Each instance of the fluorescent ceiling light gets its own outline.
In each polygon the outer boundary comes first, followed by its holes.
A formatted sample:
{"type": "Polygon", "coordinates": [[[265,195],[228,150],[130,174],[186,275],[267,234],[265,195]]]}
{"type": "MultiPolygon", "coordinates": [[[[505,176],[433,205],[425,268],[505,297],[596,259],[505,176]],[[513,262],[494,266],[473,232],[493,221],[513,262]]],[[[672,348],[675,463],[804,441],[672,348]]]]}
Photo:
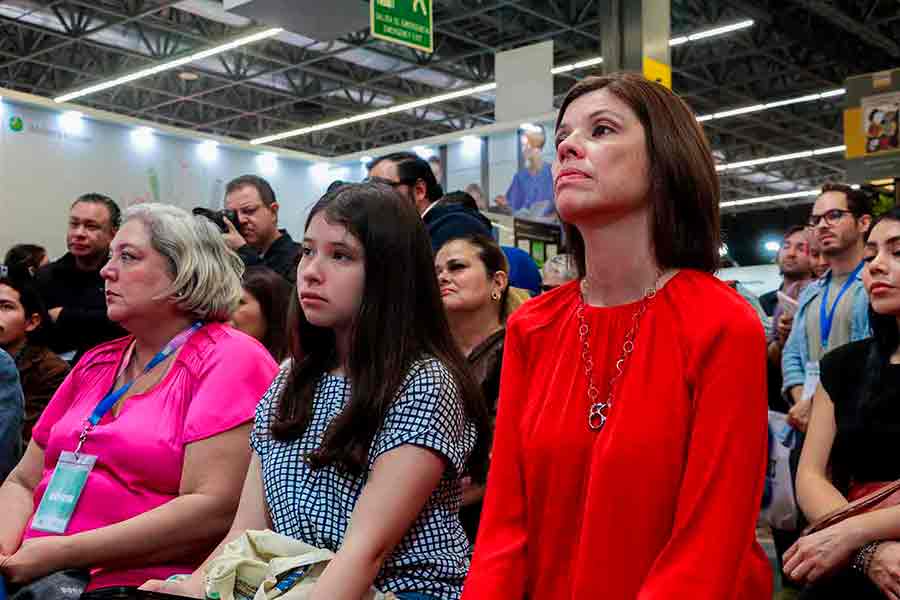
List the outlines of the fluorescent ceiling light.
{"type": "Polygon", "coordinates": [[[128,74],[56,97],[53,101],[60,103],[68,101],[140,79],[193,62],[198,61],[249,44],[278,35],[284,30],[280,28],[273,28],[235,39],[231,41],[187,56],[162,63],[128,74]]]}
{"type": "Polygon", "coordinates": [[[459,90],[427,98],[395,105],[385,108],[338,119],[251,140],[250,143],[254,145],[265,144],[284,139],[316,132],[381,117],[400,112],[404,112],[432,104],[492,91],[498,86],[495,82],[459,90]]]}
{"type": "MultiPolygon", "coordinates": [[[[463,97],[489,92],[495,90],[497,86],[496,82],[492,82],[470,88],[463,89],[423,99],[321,123],[254,139],[249,142],[254,145],[265,144],[373,119],[463,97]]],[[[753,26],[754,20],[747,20],[736,23],[702,31],[670,40],[670,45],[703,39],[731,32],[753,26]],[[682,39],[683,41],[672,43],[682,39]]],[[[561,74],[603,63],[603,56],[598,56],[573,63],[557,66],[551,69],[552,74],[561,74]]]]}
{"type": "Polygon", "coordinates": [[[592,58],[569,64],[557,66],[551,69],[551,73],[555,75],[569,72],[574,70],[586,68],[603,63],[603,56],[592,58]]]}
{"type": "Polygon", "coordinates": [[[679,36],[670,40],[669,46],[677,46],[685,43],[722,35],[747,28],[751,27],[756,23],[751,19],[723,26],[701,31],[684,36],[679,36]]]}
{"type": "Polygon", "coordinates": [[[819,93],[807,94],[807,95],[770,102],[757,104],[718,112],[710,114],[698,116],[697,121],[702,122],[757,112],[768,110],[793,104],[817,101],[846,94],[846,89],[840,88],[819,93]]]}
{"type": "Polygon", "coordinates": [[[720,203],[720,207],[724,208],[749,205],[787,199],[810,197],[814,197],[820,194],[820,190],[807,190],[803,191],[764,196],[720,203]]]}
{"type": "Polygon", "coordinates": [[[721,172],[743,168],[751,167],[776,162],[780,162],[842,152],[846,151],[846,146],[842,145],[812,150],[809,150],[787,154],[761,158],[722,164],[716,166],[716,171],[721,172]]]}

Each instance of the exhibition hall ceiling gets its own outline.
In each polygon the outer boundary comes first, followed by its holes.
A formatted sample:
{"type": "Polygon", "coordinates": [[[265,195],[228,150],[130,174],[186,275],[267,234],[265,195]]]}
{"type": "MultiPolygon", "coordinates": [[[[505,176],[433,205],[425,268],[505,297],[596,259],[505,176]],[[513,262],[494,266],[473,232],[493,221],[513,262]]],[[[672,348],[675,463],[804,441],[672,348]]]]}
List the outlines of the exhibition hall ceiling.
{"type": "MultiPolygon", "coordinates": [[[[552,39],[556,66],[596,57],[600,52],[600,21],[595,0],[435,0],[434,5],[434,51],[431,55],[375,39],[363,28],[323,42],[306,32],[286,31],[178,68],[77,98],[73,103],[190,130],[250,140],[305,126],[328,122],[494,82],[494,53],[552,39]]],[[[788,194],[817,187],[824,179],[842,179],[842,97],[840,91],[846,77],[900,66],[900,2],[896,0],[672,0],[672,37],[752,19],[754,24],[729,34],[672,46],[673,86],[700,116],[720,115],[703,121],[720,164],[755,162],[721,171],[724,201],[788,194]],[[793,160],[758,161],[806,152],[793,160]],[[754,111],[726,112],[752,106],[754,111]]],[[[51,98],[281,25],[260,22],[224,9],[221,0],[152,1],[130,0],[1,0],[0,5],[0,86],[51,98]]],[[[379,148],[494,123],[494,94],[489,90],[276,141],[275,145],[328,157],[363,152],[375,154],[379,148]]],[[[554,76],[557,103],[572,84],[592,69],[578,69],[554,76]]],[[[792,205],[809,199],[787,198],[735,210],[792,205]]]]}

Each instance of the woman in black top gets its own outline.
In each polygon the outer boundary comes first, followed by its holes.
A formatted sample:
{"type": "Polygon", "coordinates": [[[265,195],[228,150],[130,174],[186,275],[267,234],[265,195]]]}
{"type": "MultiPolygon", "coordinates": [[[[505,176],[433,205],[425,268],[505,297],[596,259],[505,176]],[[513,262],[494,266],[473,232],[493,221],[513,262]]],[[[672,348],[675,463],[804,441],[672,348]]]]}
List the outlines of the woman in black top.
{"type": "MultiPolygon", "coordinates": [[[[827,354],[821,362],[821,382],[814,398],[811,418],[797,476],[798,501],[808,520],[812,522],[886,483],[900,478],[900,350],[900,209],[895,208],[881,218],[871,230],[866,246],[866,267],[863,271],[863,280],[871,301],[870,318],[875,337],[846,345],[827,354]]],[[[789,578],[809,584],[801,596],[802,600],[900,598],[900,541],[900,506],[874,510],[846,520],[801,539],[785,553],[784,570],[789,578]]]]}

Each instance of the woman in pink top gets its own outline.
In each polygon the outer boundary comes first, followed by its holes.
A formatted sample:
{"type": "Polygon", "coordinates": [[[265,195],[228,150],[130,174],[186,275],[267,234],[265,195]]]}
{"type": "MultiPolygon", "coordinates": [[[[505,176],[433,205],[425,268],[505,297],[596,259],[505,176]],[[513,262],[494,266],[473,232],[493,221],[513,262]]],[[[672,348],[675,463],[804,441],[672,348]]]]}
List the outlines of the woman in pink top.
{"type": "MultiPolygon", "coordinates": [[[[242,264],[211,224],[172,206],[145,204],[131,208],[111,245],[110,260],[103,269],[109,317],[133,335],[101,345],[86,354],[64,382],[36,425],[25,456],[0,489],[0,572],[13,584],[23,584],[61,569],[78,568],[91,570],[89,590],[117,586],[135,587],[150,579],[191,572],[224,535],[233,519],[250,456],[248,437],[255,406],[278,371],[273,360],[259,342],[223,324],[237,306],[241,293],[240,276],[242,264]],[[67,524],[54,526],[64,533],[49,533],[42,501],[62,453],[97,457],[67,524]],[[98,417],[100,400],[131,382],[131,387],[97,420],[80,449],[76,450],[88,416],[98,417]]],[[[47,506],[61,497],[50,493],[47,506]]]]}

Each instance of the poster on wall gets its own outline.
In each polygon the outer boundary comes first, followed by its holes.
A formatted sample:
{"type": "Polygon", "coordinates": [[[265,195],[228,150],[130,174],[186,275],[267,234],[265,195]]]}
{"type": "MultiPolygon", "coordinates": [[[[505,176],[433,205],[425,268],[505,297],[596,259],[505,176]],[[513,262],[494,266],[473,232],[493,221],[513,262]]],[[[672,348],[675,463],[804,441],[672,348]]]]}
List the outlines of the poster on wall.
{"type": "Polygon", "coordinates": [[[894,92],[865,97],[861,101],[863,120],[863,133],[865,137],[865,148],[866,154],[872,154],[900,150],[900,96],[900,92],[894,92]]]}
{"type": "Polygon", "coordinates": [[[555,222],[557,218],[554,197],[553,180],[550,161],[547,156],[548,148],[548,137],[545,127],[539,124],[523,124],[518,131],[518,169],[506,188],[506,192],[496,197],[493,203],[496,210],[510,214],[516,218],[541,221],[555,222]]]}

